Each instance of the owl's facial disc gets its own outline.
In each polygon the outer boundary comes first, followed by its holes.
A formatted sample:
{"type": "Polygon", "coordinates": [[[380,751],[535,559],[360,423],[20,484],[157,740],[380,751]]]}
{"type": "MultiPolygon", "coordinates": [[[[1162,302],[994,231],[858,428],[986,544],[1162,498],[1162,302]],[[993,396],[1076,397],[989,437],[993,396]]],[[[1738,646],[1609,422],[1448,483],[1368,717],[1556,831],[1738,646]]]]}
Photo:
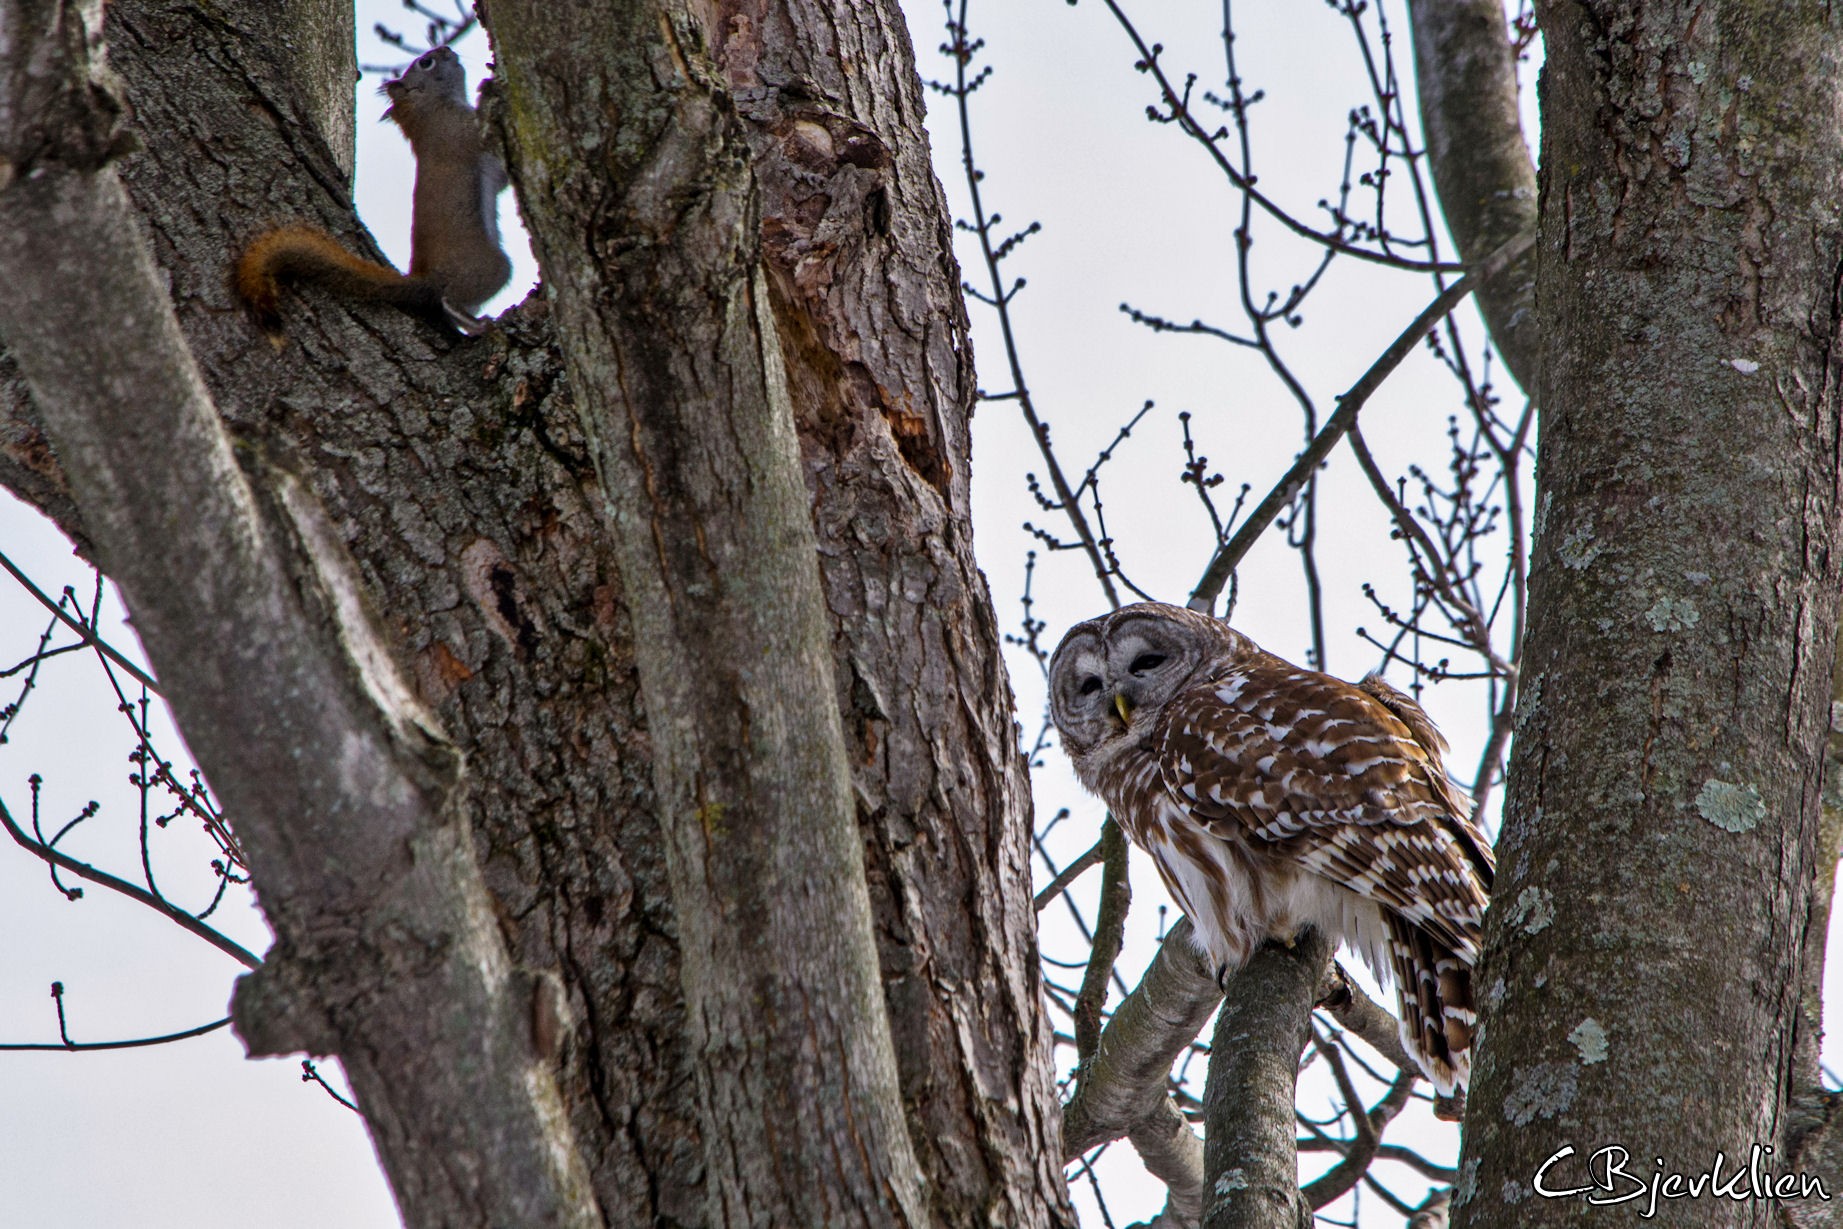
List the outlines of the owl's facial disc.
{"type": "Polygon", "coordinates": [[[1180,634],[1184,630],[1143,618],[1124,622],[1110,639],[1106,649],[1106,672],[1120,719],[1130,727],[1138,710],[1156,710],[1189,678],[1200,660],[1196,647],[1180,634]]]}
{"type": "Polygon", "coordinates": [[[1051,658],[1051,715],[1079,769],[1099,771],[1109,757],[1150,737],[1167,704],[1197,673],[1224,651],[1229,630],[1179,607],[1148,604],[1128,608],[1072,627],[1051,658]]]}

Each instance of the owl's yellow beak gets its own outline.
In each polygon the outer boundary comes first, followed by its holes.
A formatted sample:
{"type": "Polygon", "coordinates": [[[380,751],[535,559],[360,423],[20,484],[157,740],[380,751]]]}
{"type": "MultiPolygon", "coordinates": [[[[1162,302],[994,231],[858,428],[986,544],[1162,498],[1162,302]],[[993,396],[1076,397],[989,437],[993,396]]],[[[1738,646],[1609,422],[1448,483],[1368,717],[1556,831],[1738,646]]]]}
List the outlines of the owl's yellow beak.
{"type": "Polygon", "coordinates": [[[1124,694],[1116,693],[1114,697],[1114,706],[1124,724],[1130,725],[1132,706],[1131,702],[1124,694]]]}

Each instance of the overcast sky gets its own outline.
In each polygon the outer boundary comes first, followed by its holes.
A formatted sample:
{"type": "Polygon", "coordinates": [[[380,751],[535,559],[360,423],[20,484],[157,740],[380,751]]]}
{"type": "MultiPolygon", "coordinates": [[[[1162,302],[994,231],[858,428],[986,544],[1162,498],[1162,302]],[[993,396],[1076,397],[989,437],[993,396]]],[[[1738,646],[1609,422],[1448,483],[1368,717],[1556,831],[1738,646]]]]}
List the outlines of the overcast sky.
{"type": "MultiPolygon", "coordinates": [[[[1302,438],[1293,402],[1250,353],[1210,338],[1155,336],[1120,314],[1122,301],[1176,319],[1239,326],[1231,235],[1239,206],[1212,165],[1172,129],[1147,124],[1143,108],[1156,97],[1123,35],[1099,0],[989,0],[972,11],[995,75],[973,100],[985,203],[1012,224],[1044,223],[1006,269],[1030,283],[1015,301],[1018,342],[1029,383],[1067,465],[1078,475],[1147,399],[1155,405],[1104,473],[1108,526],[1131,578],[1154,596],[1182,603],[1209,557],[1212,532],[1193,493],[1175,481],[1183,460],[1178,412],[1191,411],[1200,449],[1227,478],[1222,497],[1246,480],[1258,498],[1285,469],[1302,438]]],[[[157,1049],[104,1054],[0,1054],[0,1225],[379,1228],[398,1223],[360,1121],[317,1089],[301,1085],[298,1060],[247,1061],[227,1031],[157,1049]]],[[[0,846],[0,927],[11,938],[0,966],[0,1041],[56,1040],[51,981],[60,980],[76,1040],[139,1036],[188,1028],[221,1017],[238,967],[221,954],[100,889],[66,902],[37,862],[0,846]]],[[[104,808],[66,841],[68,850],[134,877],[139,804],[128,780],[133,742],[93,661],[75,654],[51,662],[0,753],[0,796],[21,819],[29,815],[28,773],[44,776],[44,823],[61,825],[93,798],[104,808]]],[[[1347,110],[1362,102],[1358,44],[1326,5],[1259,5],[1238,16],[1243,73],[1269,96],[1255,111],[1262,186],[1306,216],[1339,182],[1347,110]]],[[[1323,413],[1432,295],[1424,280],[1341,260],[1282,343],[1323,413]]],[[[1356,629],[1378,625],[1362,584],[1405,595],[1401,551],[1347,459],[1332,461],[1320,529],[1329,670],[1353,679],[1380,663],[1356,629]]],[[[974,490],[979,554],[1006,630],[1018,628],[1029,521],[1063,528],[1031,502],[1024,475],[1042,468],[1013,402],[985,403],[975,417],[974,490]]],[[[1462,407],[1433,360],[1414,357],[1364,411],[1370,442],[1388,473],[1443,465],[1445,420],[1462,407]]],[[[358,209],[400,268],[408,263],[409,153],[367,80],[359,95],[358,209]]],[[[1297,559],[1271,533],[1244,564],[1235,623],[1273,651],[1302,662],[1310,641],[1297,559]]],[[[1223,80],[1220,5],[1139,2],[1147,37],[1165,44],[1173,73],[1197,72],[1200,91],[1223,80]]],[[[0,494],[0,545],[47,589],[91,583],[56,531],[0,494]]],[[[1047,646],[1105,603],[1081,556],[1040,556],[1034,587],[1047,646]]],[[[1071,809],[1049,844],[1061,861],[1092,843],[1104,808],[1081,793],[1053,747],[1035,783],[1040,816],[1071,809]]],[[[157,839],[156,874],[174,897],[205,903],[212,889],[206,841],[185,821],[157,839]]],[[[1455,745],[1455,769],[1469,776],[1484,737],[1477,687],[1449,683],[1425,700],[1455,745]]],[[[1123,1145],[1100,1164],[1117,1223],[1150,1217],[1163,1200],[1123,1145]]],[[[1157,944],[1163,890],[1141,856],[1122,970],[1131,982],[1157,944]]],[[[0,576],[0,667],[30,653],[46,620],[28,596],[0,576]]],[[[968,208],[952,100],[929,97],[936,162],[958,216],[968,208]]],[[[1312,255],[1266,229],[1255,267],[1281,289],[1310,272],[1312,255]]],[[[946,77],[940,5],[910,3],[923,77],[946,77]]],[[[999,394],[1010,386],[989,309],[972,307],[982,387],[999,394]]],[[[1027,742],[1042,719],[1042,679],[1033,660],[1014,650],[1009,657],[1027,742]]],[[[516,264],[513,282],[489,313],[522,299],[537,277],[509,193],[501,204],[516,264]]],[[[268,943],[260,918],[235,899],[214,920],[254,951],[268,943]]],[[[1060,908],[1046,912],[1045,952],[1068,961],[1086,954],[1060,908]]],[[[367,35],[372,21],[399,19],[395,3],[360,6],[361,61],[391,60],[367,35]]],[[[1450,1163],[1456,1135],[1423,1118],[1404,1132],[1450,1163]]],[[[472,82],[484,66],[483,39],[460,46],[472,82]]],[[[1364,1224],[1400,1224],[1371,1200],[1364,1224]]],[[[0,680],[0,706],[18,697],[18,678],[0,680]]],[[[967,278],[984,285],[969,245],[967,278]]]]}

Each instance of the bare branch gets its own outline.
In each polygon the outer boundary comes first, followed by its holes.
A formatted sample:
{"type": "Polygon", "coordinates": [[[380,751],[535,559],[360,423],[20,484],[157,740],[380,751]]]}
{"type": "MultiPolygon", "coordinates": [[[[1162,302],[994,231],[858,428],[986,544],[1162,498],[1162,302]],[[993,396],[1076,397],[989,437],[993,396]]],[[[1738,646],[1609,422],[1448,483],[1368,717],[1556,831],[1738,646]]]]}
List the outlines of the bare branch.
{"type": "Polygon", "coordinates": [[[1506,678],[1515,677],[1515,667],[1498,657],[1492,646],[1489,626],[1470,600],[1452,583],[1445,556],[1416,517],[1398,499],[1371,454],[1357,424],[1352,421],[1347,432],[1349,444],[1372,488],[1401,531],[1425,556],[1427,563],[1421,571],[1427,582],[1436,588],[1458,614],[1458,623],[1466,636],[1465,644],[1483,657],[1506,678]]]}
{"type": "MultiPolygon", "coordinates": [[[[1455,1167],[1438,1165],[1413,1149],[1400,1145],[1384,1143],[1377,1147],[1376,1159],[1399,1163],[1433,1181],[1449,1184],[1456,1180],[1458,1172],[1455,1167]]],[[[1302,1137],[1295,1142],[1300,1153],[1315,1152],[1344,1152],[1348,1143],[1321,1134],[1310,1137],[1302,1137]]]]}
{"type": "MultiPolygon", "coordinates": [[[[1496,0],[1410,0],[1408,6],[1421,120],[1442,212],[1463,257],[1491,250],[1518,235],[1534,232],[1537,213],[1536,171],[1520,124],[1516,73],[1502,5],[1496,0]]],[[[1510,271],[1478,294],[1481,313],[1509,372],[1525,390],[1533,390],[1539,349],[1533,253],[1519,257],[1510,271]]]]}
{"type": "Polygon", "coordinates": [[[935,87],[955,97],[959,117],[963,165],[974,217],[968,229],[977,235],[991,286],[989,297],[966,286],[967,293],[995,308],[1012,384],[1006,398],[1015,399],[1044,460],[1056,498],[1056,507],[1068,518],[1083,551],[1087,554],[1110,607],[1121,605],[1109,564],[1051,445],[1049,427],[1038,414],[1024,374],[1009,310],[1010,298],[1023,286],[1021,281],[1005,290],[999,264],[1015,244],[1015,238],[996,248],[991,241],[991,229],[1001,220],[998,214],[987,215],[979,185],[984,175],[978,170],[973,151],[969,98],[984,76],[968,77],[979,44],[968,33],[966,0],[961,0],[958,16],[948,20],[950,48],[956,67],[955,84],[935,87]]]}
{"type": "Polygon", "coordinates": [[[1071,1161],[1099,1144],[1129,1134],[1134,1125],[1162,1111],[1171,1064],[1192,1043],[1220,1000],[1222,992],[1194,944],[1190,920],[1182,919],[1170,931],[1137,987],[1117,1006],[1101,1036],[1094,1055],[1080,1068],[1076,1090],[1062,1112],[1064,1161],[1071,1161]]]}
{"type": "Polygon", "coordinates": [[[1106,829],[1104,826],[1102,838],[1054,876],[1050,884],[1035,896],[1033,904],[1035,912],[1039,913],[1059,895],[1065,891],[1087,870],[1102,861],[1104,847],[1106,840],[1106,829]]]}
{"type": "Polygon", "coordinates": [[[1115,0],[1103,0],[1140,55],[1136,67],[1151,74],[1159,86],[1165,113],[1159,118],[1178,123],[1182,131],[1202,146],[1233,186],[1291,232],[1338,253],[1403,270],[1459,272],[1464,266],[1438,262],[1416,261],[1350,244],[1337,235],[1320,232],[1298,220],[1255,187],[1251,179],[1237,170],[1220,150],[1217,132],[1195,118],[1188,101],[1188,90],[1178,90],[1160,65],[1161,46],[1148,44],[1115,0]]]}
{"type": "Polygon", "coordinates": [[[1166,1206],[1154,1224],[1157,1229],[1193,1229],[1201,1222],[1203,1195],[1204,1159],[1203,1144],[1188,1120],[1170,1097],[1159,1099],[1155,1111],[1135,1124],[1127,1136],[1148,1172],[1166,1185],[1168,1193],[1166,1206]]]}
{"type": "Polygon", "coordinates": [[[1346,1068],[1343,1055],[1338,1046],[1319,1037],[1314,1029],[1313,1043],[1317,1051],[1326,1061],[1347,1107],[1357,1135],[1345,1148],[1343,1159],[1324,1174],[1302,1188],[1302,1197],[1312,1209],[1322,1208],[1346,1193],[1363,1178],[1381,1147],[1381,1131],[1407,1104],[1418,1076],[1410,1072],[1401,1072],[1379,1104],[1366,1111],[1346,1068]]]}
{"type": "Polygon", "coordinates": [[[1104,868],[1100,904],[1093,941],[1081,989],[1076,1000],[1074,1016],[1078,1053],[1083,1062],[1091,1058],[1099,1042],[1101,1028],[1100,1017],[1113,967],[1123,944],[1124,925],[1131,900],[1131,890],[1128,878],[1129,845],[1121,826],[1110,816],[1104,821],[1100,841],[1104,868]]]}
{"type": "Polygon", "coordinates": [[[320,1074],[315,1064],[310,1060],[303,1059],[302,1064],[302,1082],[318,1084],[326,1094],[339,1104],[356,1113],[358,1109],[354,1103],[335,1089],[320,1074]]]}
{"type": "Polygon", "coordinates": [[[5,570],[35,599],[68,628],[81,637],[84,642],[106,657],[153,694],[160,694],[160,688],[153,678],[109,644],[98,637],[90,625],[72,616],[46,594],[2,552],[0,552],[0,570],[5,570]]]}
{"type": "Polygon", "coordinates": [[[1367,1043],[1400,1071],[1418,1075],[1419,1067],[1408,1055],[1400,1040],[1399,1025],[1395,1017],[1377,1003],[1334,961],[1320,990],[1318,1005],[1335,1019],[1341,1026],[1367,1043]]]}
{"type": "Polygon", "coordinates": [[[225,1017],[214,1022],[178,1032],[159,1036],[107,1042],[81,1042],[63,1041],[55,1043],[0,1043],[0,1052],[47,1051],[84,1052],[141,1048],[172,1043],[207,1034],[222,1028],[231,1023],[230,1017],[225,1017]]]}
{"type": "Polygon", "coordinates": [[[1306,928],[1290,947],[1269,941],[1231,978],[1216,1027],[1205,1094],[1205,1189],[1210,1195],[1203,1223],[1210,1229],[1284,1229],[1293,1224],[1309,1229],[1313,1215],[1298,1186],[1294,1128],[1296,1088],[1300,1055],[1310,1038],[1310,1013],[1331,955],[1331,940],[1314,928],[1306,928]]]}

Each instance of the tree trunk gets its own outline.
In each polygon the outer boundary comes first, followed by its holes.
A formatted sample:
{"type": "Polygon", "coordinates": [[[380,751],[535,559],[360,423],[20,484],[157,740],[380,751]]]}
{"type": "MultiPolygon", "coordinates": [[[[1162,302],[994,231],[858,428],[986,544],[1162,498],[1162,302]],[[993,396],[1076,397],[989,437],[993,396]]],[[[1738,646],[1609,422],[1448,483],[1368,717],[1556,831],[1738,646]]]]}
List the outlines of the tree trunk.
{"type": "MultiPolygon", "coordinates": [[[[272,351],[229,300],[226,272],[234,251],[264,225],[312,220],[375,255],[352,223],[343,167],[300,56],[275,38],[271,8],[232,3],[200,11],[123,0],[108,8],[112,62],[126,81],[143,149],[121,167],[195,362],[258,487],[280,473],[310,495],[346,552],[384,647],[465,761],[448,804],[470,847],[530,1013],[471,1022],[477,1034],[517,1027],[550,1066],[602,1220],[609,1225],[748,1223],[756,1178],[712,1163],[761,1141],[712,1139],[711,1084],[753,1097],[744,1073],[712,1063],[712,1038],[739,1035],[733,987],[681,957],[761,937],[737,932],[795,888],[800,848],[753,833],[765,872],[729,915],[686,917],[683,809],[660,818],[654,757],[681,737],[644,718],[634,660],[671,663],[653,606],[630,619],[622,560],[605,518],[634,512],[597,474],[631,440],[610,416],[611,362],[643,357],[708,379],[709,420],[684,409],[686,431],[715,431],[735,411],[788,415],[744,424],[769,435],[792,421],[816,541],[821,611],[858,841],[834,829],[832,857],[861,848],[882,996],[861,941],[766,953],[845,1001],[834,1025],[881,1014],[895,1046],[896,1093],[853,1057],[829,1069],[865,1073],[857,1139],[822,1127],[890,1181],[804,1174],[805,1223],[905,1216],[928,1223],[1044,1225],[1067,1222],[1028,880],[1029,800],[989,598],[970,554],[966,426],[974,388],[942,197],[930,171],[911,52],[893,5],[731,3],[707,30],[680,8],[620,41],[633,16],[552,7],[540,24],[504,0],[486,13],[502,43],[513,177],[534,217],[548,291],[482,340],[456,341],[387,310],[348,307],[314,291],[286,299],[287,345],[272,351]],[[700,246],[697,227],[626,230],[631,214],[606,207],[634,192],[649,133],[717,133],[716,192],[647,201],[654,211],[729,211],[721,246],[700,246]],[[638,322],[620,270],[714,267],[731,291],[684,306],[673,332],[638,322]],[[656,90],[646,117],[616,106],[656,90]],[[749,342],[714,354],[702,342],[718,335],[749,342]]],[[[39,414],[0,362],[0,480],[53,513],[82,542],[110,509],[86,505],[45,445],[39,414]]],[[[397,1120],[399,1194],[450,1166],[442,1122],[397,1120]]],[[[776,1047],[778,1068],[819,1072],[833,1055],[787,1053],[793,1029],[768,1027],[750,1043],[776,1047]]],[[[823,696],[825,671],[806,659],[807,695],[823,696]]],[[[851,896],[857,857],[825,886],[851,896]]],[[[353,1056],[373,1037],[342,1037],[327,1048],[353,1056]]],[[[875,1025],[849,1042],[876,1052],[875,1025]]],[[[204,716],[180,710],[189,737],[204,716]]]]}
{"type": "Polygon", "coordinates": [[[913,1147],[940,1225],[1052,1225],[1070,1221],[1058,1145],[1059,1117],[1030,888],[1031,801],[996,615],[972,550],[969,421],[977,389],[945,199],[931,164],[919,83],[903,14],[894,0],[750,0],[730,6],[708,34],[748,137],[761,198],[762,257],[794,402],[834,643],[837,704],[843,714],[886,997],[913,1147]]]}
{"type": "Polygon", "coordinates": [[[882,1003],[807,507],[779,338],[759,260],[759,205],[747,146],[698,24],[672,6],[530,5],[497,0],[493,12],[512,163],[556,307],[573,390],[609,503],[653,744],[653,766],[678,930],[706,1165],[724,1224],[910,1224],[927,1219],[898,1099],[894,1056],[882,1003]],[[590,133],[591,156],[561,166],[548,156],[572,132],[590,133]],[[605,101],[573,88],[611,65],[605,101]],[[602,106],[616,118],[602,131],[594,126],[602,106]]]}
{"type": "MultiPolygon", "coordinates": [[[[1833,199],[1843,151],[1837,116],[1838,19],[1819,9],[1690,9],[1559,2],[1539,12],[1546,38],[1539,272],[1542,428],[1528,642],[1481,995],[1483,1028],[1453,1216],[1459,1226],[1579,1224],[1577,1201],[1534,1197],[1537,1170],[1567,1145],[1577,1150],[1543,1176],[1548,1191],[1587,1185],[1586,1155],[1606,1145],[1625,1149],[1634,1182],[1663,1171],[1693,1176],[1779,1140],[1789,1107],[1818,844],[1821,775],[1839,594],[1836,346],[1843,244],[1833,199]]],[[[1673,1224],[1767,1224],[1774,1204],[1678,1200],[1666,1213],[1673,1224]]]]}

